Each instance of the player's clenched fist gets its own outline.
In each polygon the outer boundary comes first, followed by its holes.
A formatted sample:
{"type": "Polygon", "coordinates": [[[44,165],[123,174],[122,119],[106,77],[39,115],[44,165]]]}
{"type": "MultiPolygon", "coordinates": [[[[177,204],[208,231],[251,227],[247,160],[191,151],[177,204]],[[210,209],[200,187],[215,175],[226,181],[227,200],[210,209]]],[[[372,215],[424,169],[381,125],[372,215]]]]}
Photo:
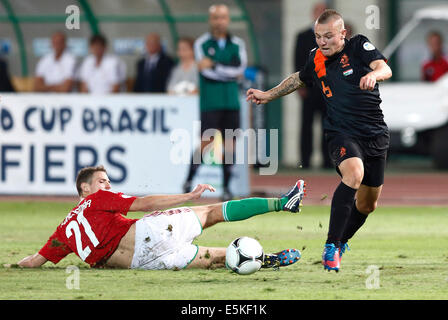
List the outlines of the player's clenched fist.
{"type": "Polygon", "coordinates": [[[199,184],[189,193],[192,195],[192,199],[199,199],[203,192],[204,192],[207,190],[214,192],[216,191],[215,188],[210,185],[206,184],[199,184]]]}
{"type": "Polygon", "coordinates": [[[368,73],[360,79],[360,89],[363,90],[369,90],[369,91],[373,90],[377,81],[375,75],[371,73],[368,73]]]}
{"type": "Polygon", "coordinates": [[[258,105],[267,103],[270,101],[269,96],[266,92],[259,90],[251,88],[247,90],[246,95],[246,101],[250,101],[258,105]]]}

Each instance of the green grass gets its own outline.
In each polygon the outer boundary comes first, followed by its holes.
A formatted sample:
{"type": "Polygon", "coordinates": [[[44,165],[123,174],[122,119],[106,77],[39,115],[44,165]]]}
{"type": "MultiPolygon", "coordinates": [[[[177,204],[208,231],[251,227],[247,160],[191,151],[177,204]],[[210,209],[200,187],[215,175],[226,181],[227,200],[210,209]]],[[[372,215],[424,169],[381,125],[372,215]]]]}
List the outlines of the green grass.
{"type": "MultiPolygon", "coordinates": [[[[0,299],[213,299],[387,299],[448,299],[448,208],[380,207],[369,219],[350,244],[351,250],[343,256],[342,270],[338,274],[325,272],[320,263],[321,254],[328,226],[329,208],[321,206],[305,207],[300,215],[285,213],[272,213],[256,217],[246,221],[220,224],[205,230],[195,243],[206,246],[226,246],[236,237],[245,235],[258,239],[267,252],[294,247],[302,250],[302,260],[296,264],[278,271],[270,269],[260,271],[250,276],[241,276],[224,269],[207,270],[155,271],[131,270],[105,270],[91,269],[73,254],[54,266],[50,261],[39,269],[4,268],[3,264],[13,264],[25,256],[37,252],[71,208],[73,204],[34,202],[0,202],[0,299]],[[72,274],[66,272],[66,267],[71,265],[79,267],[80,289],[67,290],[66,281],[72,274]],[[366,289],[366,282],[369,276],[365,270],[372,265],[379,269],[379,289],[366,289]]],[[[130,214],[130,217],[141,217],[141,214],[130,214]]]]}

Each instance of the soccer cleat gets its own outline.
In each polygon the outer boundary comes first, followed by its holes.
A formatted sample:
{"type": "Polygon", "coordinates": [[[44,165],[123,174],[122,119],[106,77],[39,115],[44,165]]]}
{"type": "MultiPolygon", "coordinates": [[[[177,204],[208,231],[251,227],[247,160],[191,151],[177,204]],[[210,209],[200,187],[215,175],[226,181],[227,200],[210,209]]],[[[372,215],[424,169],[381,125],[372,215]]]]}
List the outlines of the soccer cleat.
{"type": "Polygon", "coordinates": [[[306,183],[302,180],[298,180],[292,189],[287,193],[280,198],[284,198],[287,197],[288,201],[283,205],[282,210],[286,211],[295,212],[300,212],[302,208],[300,208],[302,200],[305,195],[305,189],[306,183]]]}
{"type": "Polygon", "coordinates": [[[324,269],[329,271],[333,270],[337,272],[338,272],[340,267],[340,263],[339,248],[334,245],[336,244],[330,243],[326,244],[325,245],[324,250],[322,256],[322,263],[324,267],[324,269]]]}
{"type": "Polygon", "coordinates": [[[261,268],[272,268],[276,269],[293,264],[300,260],[301,256],[300,250],[296,249],[286,249],[278,253],[272,254],[265,254],[264,257],[263,263],[261,268]]]}

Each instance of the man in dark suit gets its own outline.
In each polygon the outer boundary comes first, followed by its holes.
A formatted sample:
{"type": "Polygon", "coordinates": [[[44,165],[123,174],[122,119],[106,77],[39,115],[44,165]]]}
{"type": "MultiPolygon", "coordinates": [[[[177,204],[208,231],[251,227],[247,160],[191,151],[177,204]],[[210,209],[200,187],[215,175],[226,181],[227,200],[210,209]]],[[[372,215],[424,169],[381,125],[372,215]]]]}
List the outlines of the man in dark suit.
{"type": "Polygon", "coordinates": [[[163,52],[160,41],[160,36],[155,33],[150,33],[146,39],[146,48],[147,52],[144,57],[137,62],[137,73],[136,80],[134,84],[134,92],[146,92],[159,93],[166,92],[168,78],[174,65],[174,60],[169,56],[163,52]]]}
{"type": "MultiPolygon", "coordinates": [[[[319,89],[315,87],[309,88],[302,88],[298,90],[302,103],[301,131],[300,138],[300,142],[301,162],[302,168],[309,168],[311,157],[313,150],[313,121],[315,113],[320,113],[322,116],[325,112],[325,104],[319,89]]],[[[313,27],[309,27],[309,28],[299,33],[297,37],[295,51],[295,70],[300,71],[305,64],[312,49],[317,47],[313,27]]],[[[328,147],[322,134],[321,146],[324,168],[333,168],[328,152],[328,147]]],[[[324,3],[317,3],[313,8],[313,23],[327,7],[324,3]]]]}
{"type": "Polygon", "coordinates": [[[0,92],[15,92],[15,90],[10,80],[7,63],[2,59],[0,59],[0,92]]]}

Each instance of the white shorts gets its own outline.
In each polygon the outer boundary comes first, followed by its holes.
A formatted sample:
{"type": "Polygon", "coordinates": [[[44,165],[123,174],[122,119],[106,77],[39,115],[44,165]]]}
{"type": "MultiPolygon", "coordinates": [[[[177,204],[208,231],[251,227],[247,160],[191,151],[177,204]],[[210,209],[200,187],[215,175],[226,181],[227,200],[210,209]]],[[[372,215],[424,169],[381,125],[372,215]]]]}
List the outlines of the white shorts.
{"type": "Polygon", "coordinates": [[[190,208],[183,207],[162,211],[157,211],[146,215],[141,219],[136,222],[136,229],[134,254],[131,266],[132,269],[144,269],[148,270],[161,269],[181,269],[187,267],[196,256],[198,251],[198,246],[192,244],[193,240],[202,233],[202,226],[196,213],[190,208]]]}

